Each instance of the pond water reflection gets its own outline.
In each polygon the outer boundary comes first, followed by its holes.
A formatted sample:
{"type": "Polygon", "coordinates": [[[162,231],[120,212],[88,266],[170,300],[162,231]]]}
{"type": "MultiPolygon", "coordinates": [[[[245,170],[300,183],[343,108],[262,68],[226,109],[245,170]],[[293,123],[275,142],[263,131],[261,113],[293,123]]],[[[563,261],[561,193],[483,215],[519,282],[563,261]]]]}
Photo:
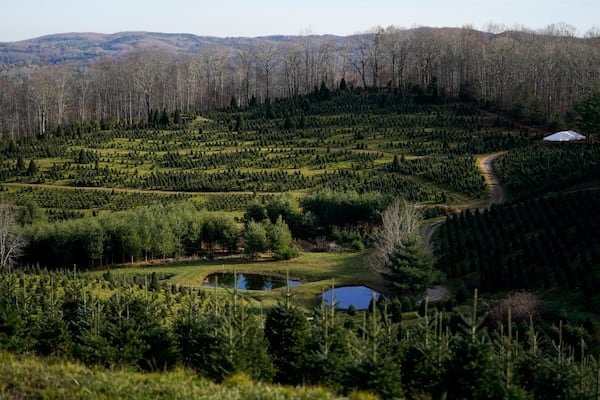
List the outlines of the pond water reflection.
{"type": "Polygon", "coordinates": [[[281,278],[268,275],[256,274],[247,274],[239,273],[235,274],[231,273],[215,273],[207,276],[202,286],[209,287],[217,287],[233,289],[235,286],[239,290],[255,290],[264,291],[289,286],[297,286],[301,285],[301,282],[297,280],[288,280],[281,278]]]}
{"type": "Polygon", "coordinates": [[[367,309],[375,292],[376,301],[381,294],[365,286],[348,286],[344,287],[340,287],[328,290],[323,295],[327,305],[331,305],[332,296],[337,309],[347,309],[352,304],[359,310],[363,310],[367,309]]]}

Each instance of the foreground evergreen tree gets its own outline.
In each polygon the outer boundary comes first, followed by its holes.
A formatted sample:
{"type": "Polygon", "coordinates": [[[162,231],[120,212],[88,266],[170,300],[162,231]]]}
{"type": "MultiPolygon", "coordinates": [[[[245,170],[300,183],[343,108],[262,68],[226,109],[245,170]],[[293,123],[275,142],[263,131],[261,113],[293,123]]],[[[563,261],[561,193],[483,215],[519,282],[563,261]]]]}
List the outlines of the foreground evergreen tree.
{"type": "Polygon", "coordinates": [[[305,343],[308,330],[308,324],[306,318],[300,309],[291,304],[289,292],[284,295],[284,299],[279,301],[277,306],[271,310],[267,316],[265,324],[265,335],[269,344],[269,354],[271,355],[275,369],[275,381],[286,384],[301,384],[302,370],[302,362],[305,350],[305,343]]]}
{"type": "Polygon", "coordinates": [[[363,326],[359,331],[363,338],[356,346],[356,353],[352,360],[346,365],[344,386],[347,391],[354,389],[375,393],[386,399],[402,398],[404,394],[402,379],[402,371],[400,360],[403,351],[398,340],[399,332],[399,325],[392,323],[386,312],[382,314],[375,305],[363,321],[363,326]]]}
{"type": "Polygon", "coordinates": [[[344,386],[345,376],[345,369],[351,362],[358,339],[353,332],[345,328],[340,319],[335,317],[335,309],[322,304],[314,313],[314,321],[310,326],[306,341],[306,349],[303,361],[303,381],[312,384],[322,384],[341,392],[344,386]]]}
{"type": "Polygon", "coordinates": [[[267,350],[268,344],[259,320],[256,316],[251,314],[235,289],[224,303],[215,295],[209,301],[204,311],[200,313],[200,306],[191,295],[190,302],[174,322],[174,331],[184,364],[197,371],[200,375],[208,377],[219,382],[236,373],[246,373],[254,379],[269,381],[273,375],[273,366],[267,350]]]}

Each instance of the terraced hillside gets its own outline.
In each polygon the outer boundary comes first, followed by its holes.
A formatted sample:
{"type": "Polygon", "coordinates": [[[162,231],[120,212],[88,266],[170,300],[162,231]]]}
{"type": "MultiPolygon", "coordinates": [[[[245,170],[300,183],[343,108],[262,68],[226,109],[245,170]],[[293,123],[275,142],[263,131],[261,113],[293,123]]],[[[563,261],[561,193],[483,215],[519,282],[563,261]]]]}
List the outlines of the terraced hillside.
{"type": "Polygon", "coordinates": [[[513,126],[501,118],[463,104],[436,105],[387,94],[327,94],[326,98],[314,95],[295,100],[277,102],[238,110],[230,110],[197,116],[162,113],[153,126],[102,126],[94,121],[60,128],[43,137],[22,140],[18,143],[5,139],[0,149],[0,177],[9,198],[22,205],[28,200],[34,200],[44,208],[58,212],[65,210],[115,209],[151,201],[152,196],[172,191],[170,200],[192,196],[212,209],[241,210],[257,195],[279,192],[304,193],[325,188],[341,191],[378,192],[428,204],[477,201],[487,195],[485,181],[477,167],[474,155],[518,147],[531,143],[530,134],[513,126]],[[81,190],[51,192],[53,187],[66,187],[126,189],[145,193],[127,195],[117,190],[94,196],[96,200],[65,200],[70,196],[80,199],[86,196],[81,190]],[[33,189],[23,184],[33,184],[39,187],[33,189]],[[226,200],[218,193],[228,193],[226,200]]]}

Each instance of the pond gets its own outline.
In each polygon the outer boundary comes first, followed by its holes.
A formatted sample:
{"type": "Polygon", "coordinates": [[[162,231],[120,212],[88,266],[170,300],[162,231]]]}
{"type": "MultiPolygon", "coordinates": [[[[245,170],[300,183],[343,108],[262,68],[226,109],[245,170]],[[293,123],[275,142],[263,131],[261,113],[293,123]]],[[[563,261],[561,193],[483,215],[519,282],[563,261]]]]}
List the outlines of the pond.
{"type": "Polygon", "coordinates": [[[374,292],[376,300],[377,300],[381,294],[365,286],[347,286],[345,287],[339,287],[326,291],[323,296],[328,306],[331,305],[332,295],[333,294],[334,303],[336,308],[341,309],[347,309],[352,304],[359,310],[367,310],[373,297],[374,292]]]}
{"type": "Polygon", "coordinates": [[[233,273],[215,273],[207,276],[202,286],[209,287],[213,287],[228,288],[232,289],[236,286],[238,290],[254,290],[265,291],[288,286],[297,286],[301,285],[301,281],[295,280],[286,280],[285,278],[281,278],[268,275],[256,274],[248,274],[238,273],[234,275],[233,273]]]}

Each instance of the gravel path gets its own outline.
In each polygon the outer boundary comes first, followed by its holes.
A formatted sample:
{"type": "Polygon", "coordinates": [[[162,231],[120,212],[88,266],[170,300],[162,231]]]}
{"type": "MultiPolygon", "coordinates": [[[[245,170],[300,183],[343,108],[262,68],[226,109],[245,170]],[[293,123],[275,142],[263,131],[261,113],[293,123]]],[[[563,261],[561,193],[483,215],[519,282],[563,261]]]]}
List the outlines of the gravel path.
{"type": "Polygon", "coordinates": [[[504,202],[504,191],[500,183],[498,178],[493,169],[493,161],[504,152],[500,152],[489,155],[479,161],[479,166],[485,178],[486,182],[491,188],[491,195],[488,207],[494,204],[499,204],[504,202]]]}

